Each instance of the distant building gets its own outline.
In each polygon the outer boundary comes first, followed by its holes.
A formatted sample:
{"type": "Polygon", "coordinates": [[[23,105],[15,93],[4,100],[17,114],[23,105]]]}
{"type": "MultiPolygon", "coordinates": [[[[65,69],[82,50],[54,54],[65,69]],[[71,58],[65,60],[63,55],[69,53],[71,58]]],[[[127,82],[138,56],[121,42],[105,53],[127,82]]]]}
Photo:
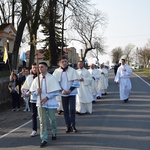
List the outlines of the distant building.
{"type": "MultiPolygon", "coordinates": [[[[43,59],[44,57],[44,53],[43,53],[39,50],[37,50],[38,54],[38,60],[39,62],[43,62],[43,61],[47,63],[49,66],[49,60],[45,60],[43,59]]],[[[26,54],[26,66],[29,66],[29,63],[30,51],[27,51],[26,54]]],[[[22,64],[20,60],[19,64],[21,65],[22,64]]]]}
{"type": "Polygon", "coordinates": [[[0,27],[0,49],[3,53],[4,49],[4,47],[5,45],[8,51],[8,53],[12,53],[14,45],[14,43],[16,35],[16,30],[13,26],[13,25],[8,23],[6,24],[1,24],[0,27]]]}
{"type": "MultiPolygon", "coordinates": [[[[79,62],[79,55],[80,54],[76,53],[76,49],[73,47],[69,48],[64,48],[65,55],[68,57],[69,63],[71,65],[74,67],[78,66],[77,65],[78,60],[79,62]]],[[[40,62],[44,61],[45,62],[50,66],[49,64],[49,60],[45,60],[43,59],[44,57],[44,53],[41,52],[41,50],[37,50],[38,52],[38,61],[40,62]]],[[[26,53],[26,66],[29,66],[29,57],[30,53],[29,49],[26,53]]],[[[19,61],[19,66],[23,65],[22,64],[22,62],[20,59],[19,61]]]]}
{"type": "Polygon", "coordinates": [[[80,60],[79,55],[76,51],[77,50],[73,47],[69,47],[71,48],[64,48],[65,55],[67,55],[69,62],[69,64],[73,66],[74,67],[78,66],[77,65],[77,62],[80,60]]]}
{"type": "Polygon", "coordinates": [[[4,65],[3,59],[4,47],[6,47],[8,52],[9,62],[11,65],[11,56],[13,51],[14,43],[16,35],[16,30],[13,26],[12,24],[6,23],[5,24],[1,24],[0,27],[0,70],[8,69],[9,66],[8,65],[4,65]]]}

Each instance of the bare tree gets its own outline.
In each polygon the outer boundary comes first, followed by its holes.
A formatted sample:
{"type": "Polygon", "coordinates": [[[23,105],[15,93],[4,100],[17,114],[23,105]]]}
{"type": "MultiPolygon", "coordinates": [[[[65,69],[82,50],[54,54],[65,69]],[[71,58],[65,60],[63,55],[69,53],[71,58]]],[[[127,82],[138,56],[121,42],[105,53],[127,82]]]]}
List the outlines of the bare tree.
{"type": "Polygon", "coordinates": [[[0,3],[0,20],[1,24],[4,23],[10,23],[15,27],[17,27],[17,24],[15,22],[15,18],[17,21],[18,15],[19,14],[20,16],[20,2],[16,0],[1,0],[0,3]]]}
{"type": "Polygon", "coordinates": [[[99,46],[99,42],[95,42],[94,45],[95,49],[94,49],[90,51],[89,52],[89,53],[92,58],[96,58],[96,62],[99,66],[99,55],[102,54],[106,54],[105,50],[104,52],[104,47],[100,45],[99,46]]]}
{"type": "Polygon", "coordinates": [[[30,1],[28,0],[21,0],[21,10],[22,8],[21,13],[21,19],[18,26],[17,31],[16,38],[14,44],[14,46],[12,56],[12,63],[13,61],[12,66],[13,69],[17,69],[17,65],[18,61],[17,63],[18,58],[18,54],[20,45],[22,38],[23,32],[26,24],[29,20],[31,18],[30,11],[31,10],[30,7],[30,1]],[[30,15],[27,15],[28,14],[30,15]]]}
{"type": "Polygon", "coordinates": [[[123,53],[125,57],[126,61],[126,63],[130,65],[133,60],[133,55],[131,55],[135,46],[136,45],[130,44],[129,44],[124,48],[123,52],[124,51],[123,53]]]}
{"type": "Polygon", "coordinates": [[[0,17],[1,23],[11,23],[17,28],[17,32],[14,44],[12,55],[12,68],[17,69],[18,52],[19,50],[20,44],[22,39],[22,35],[24,30],[25,25],[28,21],[29,20],[30,12],[29,5],[30,7],[30,0],[23,0],[19,1],[13,0],[1,0],[0,3],[0,7],[1,19],[0,17]],[[15,17],[17,17],[16,21],[17,20],[18,20],[16,24],[15,20],[15,17]],[[28,13],[29,15],[27,15],[27,11],[28,13]]]}
{"type": "Polygon", "coordinates": [[[140,64],[143,64],[145,69],[148,65],[149,67],[150,53],[150,48],[146,48],[146,47],[142,49],[139,49],[138,51],[138,55],[140,64]]]}
{"type": "Polygon", "coordinates": [[[1,24],[4,23],[8,23],[9,21],[7,19],[7,14],[6,9],[7,11],[6,6],[7,8],[6,3],[6,1],[2,0],[1,2],[0,0],[0,13],[1,11],[0,19],[1,17],[0,21],[1,19],[1,24]]]}
{"type": "Polygon", "coordinates": [[[63,55],[64,51],[63,53],[64,41],[64,32],[65,28],[64,30],[65,24],[66,17],[65,19],[66,11],[66,9],[68,6],[70,2],[70,0],[63,0],[63,2],[58,1],[61,5],[62,3],[62,13],[63,11],[62,16],[62,20],[61,25],[62,23],[62,27],[61,31],[62,29],[61,34],[61,55],[63,55]]]}
{"type": "Polygon", "coordinates": [[[121,56],[123,55],[123,51],[121,47],[117,47],[115,48],[111,51],[112,63],[116,63],[115,62],[120,60],[121,56]]]}
{"type": "MultiPolygon", "coordinates": [[[[29,12],[33,13],[30,15],[32,15],[32,19],[30,19],[28,23],[26,24],[28,24],[28,28],[30,36],[30,43],[33,39],[33,36],[34,34],[36,39],[37,37],[37,33],[40,23],[40,11],[42,6],[43,0],[35,0],[37,1],[32,1],[32,3],[30,3],[30,7],[31,11],[29,12]]],[[[29,67],[30,69],[33,62],[34,64],[35,55],[34,57],[35,50],[33,45],[31,45],[30,48],[30,54],[29,63],[29,67]]]]}
{"type": "Polygon", "coordinates": [[[99,31],[101,26],[105,26],[105,18],[101,12],[98,11],[93,14],[80,17],[76,17],[73,22],[73,25],[75,30],[78,34],[80,38],[71,39],[77,41],[83,44],[84,46],[84,52],[82,60],[84,61],[85,58],[88,52],[94,49],[96,49],[100,54],[104,54],[104,49],[102,47],[102,40],[98,34],[98,30],[99,28],[99,31]]]}

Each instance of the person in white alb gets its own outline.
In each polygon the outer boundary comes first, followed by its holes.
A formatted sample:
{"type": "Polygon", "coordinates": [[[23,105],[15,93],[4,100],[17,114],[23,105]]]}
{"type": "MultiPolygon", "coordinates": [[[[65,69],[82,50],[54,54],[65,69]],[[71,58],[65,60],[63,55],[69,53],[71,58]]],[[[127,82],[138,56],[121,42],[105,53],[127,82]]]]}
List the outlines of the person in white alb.
{"type": "Polygon", "coordinates": [[[80,78],[80,87],[76,90],[78,90],[78,94],[76,96],[76,109],[77,113],[81,114],[90,113],[91,115],[92,111],[92,103],[93,99],[92,92],[92,76],[87,69],[84,68],[84,63],[83,61],[79,61],[78,64],[78,68],[80,69],[77,69],[77,73],[79,74],[80,78]]]}
{"type": "Polygon", "coordinates": [[[104,64],[101,64],[99,70],[101,75],[100,79],[101,77],[101,81],[100,90],[102,95],[107,95],[108,81],[108,71],[104,66],[104,64]]]}
{"type": "MultiPolygon", "coordinates": [[[[92,76],[93,80],[92,81],[92,88],[93,102],[94,104],[96,102],[97,94],[99,94],[99,90],[100,91],[98,86],[100,81],[100,71],[99,70],[95,68],[95,64],[93,63],[90,64],[90,69],[88,70],[92,76]]],[[[100,96],[99,97],[100,99],[100,96]]]]}
{"type": "Polygon", "coordinates": [[[116,83],[119,83],[120,99],[120,100],[124,100],[122,101],[127,102],[129,100],[129,96],[131,91],[132,85],[131,86],[130,75],[132,74],[132,70],[129,66],[125,64],[125,59],[121,59],[121,65],[118,69],[114,80],[116,83]]]}
{"type": "Polygon", "coordinates": [[[42,141],[40,145],[40,147],[44,147],[47,143],[48,139],[47,124],[47,114],[50,121],[51,126],[52,140],[56,140],[57,127],[57,123],[55,113],[58,107],[58,103],[55,96],[60,95],[60,91],[61,89],[58,82],[55,78],[55,77],[50,74],[47,72],[48,68],[47,63],[43,62],[40,62],[39,65],[39,70],[41,74],[39,75],[40,81],[40,89],[39,86],[38,77],[34,79],[30,89],[31,93],[35,91],[38,95],[36,106],[37,106],[38,114],[40,122],[40,136],[42,141]],[[41,94],[41,98],[40,96],[41,94]]]}
{"type": "MultiPolygon", "coordinates": [[[[61,112],[65,112],[63,110],[62,101],[61,94],[60,96],[56,96],[56,100],[58,101],[59,107],[57,109],[58,114],[61,115],[63,113],[61,112]]],[[[55,70],[53,73],[54,77],[55,75],[55,70]]],[[[60,63],[60,62],[59,61],[59,63],[60,63]]],[[[60,64],[59,65],[60,67],[60,64]]]]}

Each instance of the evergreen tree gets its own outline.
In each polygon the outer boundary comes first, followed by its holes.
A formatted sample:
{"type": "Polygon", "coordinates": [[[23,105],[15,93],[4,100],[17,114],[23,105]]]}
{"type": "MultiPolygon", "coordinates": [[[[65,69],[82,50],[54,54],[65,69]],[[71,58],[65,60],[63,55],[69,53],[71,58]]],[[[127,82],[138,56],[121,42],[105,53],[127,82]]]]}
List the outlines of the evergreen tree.
{"type": "Polygon", "coordinates": [[[45,60],[49,60],[51,66],[56,65],[57,65],[57,61],[59,56],[60,56],[61,48],[60,50],[61,44],[61,15],[59,15],[59,10],[57,6],[57,5],[51,5],[51,7],[54,6],[52,7],[54,8],[50,8],[50,4],[49,6],[48,4],[46,8],[46,6],[44,7],[41,19],[41,24],[43,28],[41,31],[45,36],[44,42],[45,40],[44,50],[42,51],[44,54],[44,58],[45,60]],[[49,19],[52,18],[49,16],[53,15],[53,20],[49,19]],[[53,9],[53,12],[54,13],[49,13],[52,12],[50,9],[53,9]],[[51,25],[53,29],[49,29],[51,28],[51,25]],[[53,32],[49,32],[52,30],[53,30],[53,32]],[[53,54],[54,53],[56,54],[53,54]],[[53,57],[54,56],[56,57],[53,57]]]}

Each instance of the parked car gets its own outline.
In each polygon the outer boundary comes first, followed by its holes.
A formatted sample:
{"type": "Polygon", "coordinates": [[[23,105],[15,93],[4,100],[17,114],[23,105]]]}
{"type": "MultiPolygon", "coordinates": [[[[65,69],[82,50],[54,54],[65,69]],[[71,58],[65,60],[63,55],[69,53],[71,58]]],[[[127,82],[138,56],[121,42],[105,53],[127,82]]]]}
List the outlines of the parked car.
{"type": "Polygon", "coordinates": [[[110,68],[110,70],[115,68],[113,67],[116,65],[111,65],[110,68]]]}
{"type": "Polygon", "coordinates": [[[144,67],[145,66],[142,65],[138,66],[138,69],[143,69],[144,67]]]}

